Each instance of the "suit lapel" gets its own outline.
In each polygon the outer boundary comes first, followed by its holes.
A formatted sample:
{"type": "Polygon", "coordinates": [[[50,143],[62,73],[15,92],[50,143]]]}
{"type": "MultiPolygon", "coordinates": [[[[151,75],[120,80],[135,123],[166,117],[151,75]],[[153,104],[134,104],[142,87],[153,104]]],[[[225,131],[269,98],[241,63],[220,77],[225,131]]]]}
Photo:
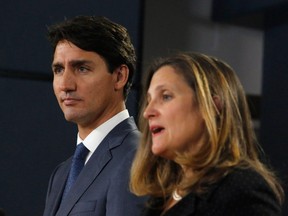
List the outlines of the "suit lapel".
{"type": "MultiPolygon", "coordinates": [[[[46,212],[51,212],[51,215],[55,215],[58,209],[61,202],[62,196],[63,191],[65,186],[66,180],[70,169],[71,159],[70,157],[64,164],[59,165],[58,169],[62,169],[61,173],[58,177],[57,175],[57,179],[53,179],[53,181],[58,182],[59,182],[59,184],[55,186],[52,186],[55,188],[56,186],[58,192],[53,195],[55,196],[49,197],[50,201],[49,202],[51,203],[50,207],[52,209],[46,212]]],[[[58,168],[54,171],[57,172],[58,168]]],[[[52,176],[54,176],[53,174],[52,176]]]]}
{"type": "Polygon", "coordinates": [[[101,172],[101,171],[106,164],[110,161],[112,157],[109,151],[107,148],[108,145],[103,140],[99,146],[107,147],[105,148],[107,149],[103,148],[101,152],[97,149],[93,154],[78,177],[74,185],[69,192],[60,207],[58,213],[57,211],[57,216],[68,215],[68,214],[79,199],[82,195],[93,182],[101,172]]]}
{"type": "Polygon", "coordinates": [[[122,140],[131,129],[137,129],[135,124],[133,118],[128,118],[130,119],[125,120],[115,127],[105,138],[100,144],[91,157],[78,177],[74,185],[69,192],[65,200],[64,200],[57,213],[57,216],[68,215],[72,208],[82,195],[93,182],[101,172],[106,165],[112,158],[111,154],[110,149],[121,145],[122,140]],[[118,130],[120,126],[121,130],[118,130]]]}

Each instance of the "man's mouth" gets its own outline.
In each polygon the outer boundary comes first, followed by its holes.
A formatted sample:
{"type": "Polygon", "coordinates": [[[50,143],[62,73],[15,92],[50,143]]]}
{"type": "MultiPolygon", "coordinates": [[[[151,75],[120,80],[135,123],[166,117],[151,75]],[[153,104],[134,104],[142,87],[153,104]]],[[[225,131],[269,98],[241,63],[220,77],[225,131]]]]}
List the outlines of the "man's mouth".
{"type": "Polygon", "coordinates": [[[73,98],[69,97],[71,98],[66,98],[62,99],[62,102],[66,105],[73,105],[80,101],[80,100],[76,98],[73,98]]]}

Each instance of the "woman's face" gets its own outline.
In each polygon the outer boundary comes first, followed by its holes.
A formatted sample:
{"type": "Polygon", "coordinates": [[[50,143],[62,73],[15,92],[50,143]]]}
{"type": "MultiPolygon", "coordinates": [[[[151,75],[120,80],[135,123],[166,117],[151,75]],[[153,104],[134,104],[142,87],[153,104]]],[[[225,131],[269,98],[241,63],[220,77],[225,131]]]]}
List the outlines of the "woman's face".
{"type": "Polygon", "coordinates": [[[196,152],[203,141],[204,138],[205,124],[196,101],[194,93],[192,89],[184,80],[183,76],[176,72],[174,68],[170,66],[163,66],[155,72],[151,80],[147,95],[147,105],[143,115],[148,121],[152,137],[152,152],[156,155],[173,160],[175,157],[177,152],[189,151],[196,152]]]}

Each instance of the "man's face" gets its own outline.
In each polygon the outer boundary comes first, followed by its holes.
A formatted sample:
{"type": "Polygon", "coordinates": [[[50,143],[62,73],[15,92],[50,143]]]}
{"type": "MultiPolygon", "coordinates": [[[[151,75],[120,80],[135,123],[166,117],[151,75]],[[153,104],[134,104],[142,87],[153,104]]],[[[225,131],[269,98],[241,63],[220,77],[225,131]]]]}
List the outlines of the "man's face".
{"type": "Polygon", "coordinates": [[[52,68],[54,76],[53,85],[55,95],[67,121],[73,122],[84,128],[95,128],[110,118],[116,103],[114,86],[115,84],[115,77],[114,73],[109,73],[107,66],[103,58],[96,53],[83,50],[76,46],[72,43],[67,41],[60,41],[56,47],[54,54],[54,59],[52,64],[52,68]]]}

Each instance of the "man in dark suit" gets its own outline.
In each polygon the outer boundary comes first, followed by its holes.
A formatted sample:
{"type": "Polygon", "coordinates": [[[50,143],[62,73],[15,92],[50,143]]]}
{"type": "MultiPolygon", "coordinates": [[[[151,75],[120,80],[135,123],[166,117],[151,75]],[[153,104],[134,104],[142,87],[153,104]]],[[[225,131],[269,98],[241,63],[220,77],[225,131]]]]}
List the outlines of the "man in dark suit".
{"type": "Polygon", "coordinates": [[[54,76],[53,87],[55,95],[67,121],[77,123],[78,129],[77,146],[84,146],[86,153],[83,162],[83,168],[74,182],[70,180],[74,159],[70,158],[58,166],[53,173],[50,179],[47,195],[44,216],[88,215],[103,216],[138,216],[146,199],[132,195],[129,190],[129,178],[130,168],[140,135],[133,118],[129,114],[125,106],[125,101],[131,85],[136,59],[134,48],[126,29],[122,26],[103,17],[79,16],[50,27],[48,36],[54,50],[52,68],[54,76]]]}

